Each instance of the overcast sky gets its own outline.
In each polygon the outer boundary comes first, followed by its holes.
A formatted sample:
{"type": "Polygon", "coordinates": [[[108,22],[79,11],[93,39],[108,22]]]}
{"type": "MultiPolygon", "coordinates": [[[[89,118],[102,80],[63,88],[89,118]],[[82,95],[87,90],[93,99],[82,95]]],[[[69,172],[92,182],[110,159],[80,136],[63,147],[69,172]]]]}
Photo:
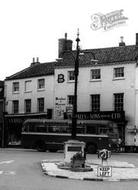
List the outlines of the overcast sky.
{"type": "Polygon", "coordinates": [[[74,40],[73,47],[75,48],[76,43],[75,43],[77,28],[79,28],[80,32],[80,44],[82,49],[86,49],[110,47],[117,46],[120,41],[120,36],[124,36],[124,40],[127,45],[131,45],[135,44],[135,34],[138,33],[138,11],[137,4],[138,4],[136,0],[92,0],[81,0],[83,1],[75,0],[9,0],[0,0],[0,72],[0,80],[4,80],[6,77],[11,75],[29,66],[32,61],[32,57],[39,57],[40,62],[45,62],[54,61],[58,56],[58,39],[64,37],[64,33],[67,32],[68,34],[68,38],[74,40]],[[102,28],[96,31],[93,30],[90,26],[92,23],[91,16],[97,13],[106,14],[123,8],[123,15],[128,18],[125,25],[116,26],[110,30],[106,31],[102,28]]]}

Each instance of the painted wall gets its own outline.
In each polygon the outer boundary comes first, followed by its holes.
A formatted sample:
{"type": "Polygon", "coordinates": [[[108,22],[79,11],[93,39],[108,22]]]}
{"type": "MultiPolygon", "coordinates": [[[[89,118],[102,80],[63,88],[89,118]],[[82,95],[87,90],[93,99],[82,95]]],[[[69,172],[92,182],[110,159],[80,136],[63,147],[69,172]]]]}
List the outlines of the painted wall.
{"type": "Polygon", "coordinates": [[[19,100],[19,113],[23,113],[25,112],[24,105],[24,100],[27,99],[31,99],[32,101],[32,113],[36,113],[37,111],[37,98],[45,97],[45,106],[44,110],[46,113],[47,109],[53,109],[53,94],[54,80],[54,76],[50,75],[52,76],[46,76],[24,79],[17,80],[13,80],[5,81],[5,89],[6,107],[6,112],[7,110],[8,114],[12,114],[12,101],[15,100],[19,100]],[[42,79],[40,78],[45,79],[45,88],[41,90],[40,91],[37,87],[38,83],[38,79],[42,79]],[[19,82],[19,84],[20,88],[19,93],[13,93],[13,82],[19,82]],[[28,81],[26,80],[31,80],[31,87],[30,91],[26,92],[25,91],[25,81],[28,81]]]}
{"type": "MultiPolygon", "coordinates": [[[[130,63],[132,64],[125,64],[106,65],[100,66],[96,65],[89,67],[80,67],[79,69],[78,86],[78,111],[91,111],[91,94],[100,94],[101,96],[101,105],[100,110],[103,111],[112,111],[114,110],[113,103],[113,94],[116,93],[124,93],[124,109],[126,117],[130,126],[134,125],[135,117],[135,63],[130,63]],[[119,80],[115,80],[113,77],[113,69],[116,67],[121,67],[119,66],[124,67],[124,78],[123,78],[119,80]],[[101,70],[101,79],[97,81],[91,81],[90,77],[90,73],[92,68],[100,68],[101,70]]],[[[73,70],[73,68],[57,68],[55,71],[55,96],[54,101],[56,97],[62,98],[61,97],[65,99],[65,102],[64,111],[66,110],[67,102],[67,96],[69,95],[73,95],[74,93],[74,82],[69,82],[68,79],[68,71],[73,70]],[[64,75],[64,82],[62,83],[58,83],[58,77],[59,73],[64,75]]]]}

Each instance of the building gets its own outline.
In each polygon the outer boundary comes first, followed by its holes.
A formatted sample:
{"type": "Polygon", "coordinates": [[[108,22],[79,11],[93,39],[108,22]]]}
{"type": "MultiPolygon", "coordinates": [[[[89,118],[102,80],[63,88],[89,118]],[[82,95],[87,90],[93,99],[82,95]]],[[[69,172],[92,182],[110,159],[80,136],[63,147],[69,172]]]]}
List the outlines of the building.
{"type": "MultiPolygon", "coordinates": [[[[138,34],[136,34],[136,44],[128,46],[124,44],[122,37],[119,46],[106,48],[81,50],[79,58],[79,67],[77,107],[77,116],[79,120],[111,120],[117,123],[119,127],[119,134],[127,150],[138,146],[138,117],[137,119],[138,111],[138,69],[137,65],[138,61],[138,34]]],[[[5,83],[5,110],[7,113],[5,116],[6,126],[5,130],[10,143],[20,141],[22,124],[26,118],[40,118],[44,117],[47,118],[60,119],[71,118],[72,112],[72,107],[74,96],[74,68],[76,55],[76,51],[72,49],[72,40],[67,40],[67,34],[65,34],[65,38],[59,40],[59,48],[58,59],[54,62],[41,64],[38,59],[31,64],[27,69],[6,78],[5,83]]]]}
{"type": "Polygon", "coordinates": [[[3,137],[4,133],[2,132],[4,132],[3,127],[4,129],[4,116],[3,118],[4,110],[4,81],[0,81],[0,147],[3,147],[4,146],[3,137]]]}
{"type": "MultiPolygon", "coordinates": [[[[138,146],[138,136],[137,132],[138,124],[138,80],[138,69],[137,65],[138,55],[138,34],[136,34],[136,45],[126,46],[122,38],[118,47],[114,47],[106,48],[95,49],[81,50],[80,57],[79,66],[78,89],[78,95],[77,99],[78,111],[77,118],[83,120],[87,119],[91,120],[95,119],[96,120],[112,120],[118,124],[119,128],[120,137],[125,145],[127,150],[133,147],[138,146]]],[[[76,53],[76,51],[64,51],[64,45],[61,53],[62,51],[62,55],[58,61],[55,66],[55,118],[59,118],[70,115],[72,107],[74,95],[74,68],[76,53]]]]}
{"type": "Polygon", "coordinates": [[[5,79],[5,113],[6,111],[5,118],[5,132],[7,135],[6,140],[8,141],[5,143],[11,145],[16,144],[20,144],[21,136],[21,132],[23,121],[28,118],[52,118],[54,105],[53,104],[54,72],[54,68],[55,62],[45,63],[41,64],[38,59],[38,57],[36,61],[33,57],[33,61],[29,67],[5,79]]]}

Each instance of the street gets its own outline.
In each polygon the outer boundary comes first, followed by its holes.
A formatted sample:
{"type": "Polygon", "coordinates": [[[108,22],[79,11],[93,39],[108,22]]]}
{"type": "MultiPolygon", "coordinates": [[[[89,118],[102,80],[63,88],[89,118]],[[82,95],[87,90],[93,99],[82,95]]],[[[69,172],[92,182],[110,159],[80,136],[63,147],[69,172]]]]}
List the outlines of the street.
{"type": "MultiPolygon", "coordinates": [[[[40,164],[41,160],[46,160],[53,159],[62,160],[64,155],[63,153],[35,152],[37,151],[32,150],[20,149],[0,149],[0,190],[56,190],[77,190],[75,189],[84,190],[89,190],[94,189],[101,190],[99,189],[105,190],[109,189],[112,190],[119,189],[124,190],[137,189],[138,183],[138,181],[124,182],[102,182],[86,181],[66,179],[63,179],[51,177],[46,175],[42,172],[40,164]]],[[[138,155],[133,153],[132,154],[128,153],[117,153],[112,155],[111,159],[121,161],[126,161],[130,163],[133,163],[137,168],[138,166],[138,155]]],[[[88,160],[89,159],[96,159],[98,155],[87,155],[88,160]]]]}

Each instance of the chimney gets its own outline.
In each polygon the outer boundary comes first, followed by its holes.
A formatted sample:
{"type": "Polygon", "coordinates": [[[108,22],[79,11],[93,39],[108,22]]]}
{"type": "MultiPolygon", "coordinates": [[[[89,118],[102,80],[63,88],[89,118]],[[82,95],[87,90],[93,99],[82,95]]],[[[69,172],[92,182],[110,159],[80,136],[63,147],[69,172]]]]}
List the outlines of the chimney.
{"type": "Polygon", "coordinates": [[[67,51],[72,51],[72,40],[67,39],[67,33],[65,33],[65,38],[59,39],[58,42],[58,58],[62,58],[64,52],[67,51]]]}
{"type": "Polygon", "coordinates": [[[136,45],[138,48],[138,33],[136,33],[136,45]]]}
{"type": "Polygon", "coordinates": [[[36,62],[34,57],[33,56],[33,60],[30,66],[32,67],[33,66],[40,64],[38,56],[36,59],[36,62]]]}
{"type": "Polygon", "coordinates": [[[122,36],[120,37],[121,41],[119,44],[119,46],[125,46],[125,42],[123,41],[124,39],[124,37],[122,36]]]}

